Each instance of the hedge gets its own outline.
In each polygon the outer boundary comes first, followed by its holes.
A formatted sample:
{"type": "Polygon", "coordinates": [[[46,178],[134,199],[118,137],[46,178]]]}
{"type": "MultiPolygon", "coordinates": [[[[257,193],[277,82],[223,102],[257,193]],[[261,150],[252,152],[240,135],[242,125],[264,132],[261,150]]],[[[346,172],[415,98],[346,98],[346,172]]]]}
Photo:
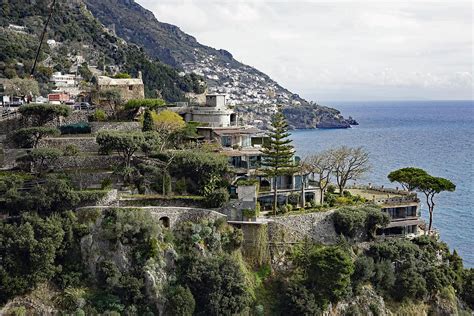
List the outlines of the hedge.
{"type": "Polygon", "coordinates": [[[60,127],[61,134],[65,135],[66,134],[90,134],[91,132],[91,126],[87,123],[78,123],[74,124],[66,125],[60,127]]]}

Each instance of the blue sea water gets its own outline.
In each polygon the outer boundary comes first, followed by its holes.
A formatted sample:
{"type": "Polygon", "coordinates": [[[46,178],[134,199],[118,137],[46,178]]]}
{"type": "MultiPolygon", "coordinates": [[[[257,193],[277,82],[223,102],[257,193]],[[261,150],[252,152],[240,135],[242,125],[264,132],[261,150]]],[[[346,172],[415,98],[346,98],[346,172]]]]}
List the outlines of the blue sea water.
{"type": "MultiPolygon", "coordinates": [[[[299,155],[304,156],[309,153],[341,145],[354,146],[364,146],[369,153],[373,169],[365,178],[358,181],[358,183],[370,183],[395,187],[386,177],[389,172],[403,167],[414,166],[427,170],[430,174],[451,179],[456,185],[456,191],[441,193],[436,200],[434,219],[434,227],[440,232],[442,240],[448,243],[451,249],[456,249],[463,258],[466,266],[474,268],[474,152],[473,148],[474,130],[474,101],[416,101],[390,102],[383,101],[379,102],[336,102],[326,104],[340,110],[346,117],[350,115],[361,124],[350,129],[318,130],[301,130],[292,132],[293,142],[299,155]]],[[[422,216],[427,219],[426,203],[422,200],[422,216]]]]}

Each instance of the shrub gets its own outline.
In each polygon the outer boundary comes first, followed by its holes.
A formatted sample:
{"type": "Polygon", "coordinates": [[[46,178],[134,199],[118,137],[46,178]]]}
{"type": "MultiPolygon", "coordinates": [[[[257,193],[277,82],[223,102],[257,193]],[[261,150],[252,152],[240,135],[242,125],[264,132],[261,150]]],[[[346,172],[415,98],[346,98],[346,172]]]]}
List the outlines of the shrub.
{"type": "Polygon", "coordinates": [[[334,221],[336,232],[345,236],[352,238],[356,236],[357,232],[361,231],[365,227],[366,214],[358,209],[352,208],[339,208],[334,214],[334,221]]]}
{"type": "Polygon", "coordinates": [[[181,259],[179,273],[180,283],[189,287],[192,293],[201,314],[218,315],[236,315],[242,313],[251,301],[247,291],[248,285],[241,265],[229,255],[222,256],[204,257],[191,257],[187,256],[181,259]]]}
{"type": "Polygon", "coordinates": [[[63,154],[64,156],[68,156],[71,157],[79,155],[80,151],[80,150],[77,145],[71,144],[65,147],[63,154]]]}
{"type": "Polygon", "coordinates": [[[229,201],[230,196],[226,188],[220,188],[209,193],[204,196],[204,203],[206,207],[213,208],[217,208],[221,207],[226,203],[229,201]]]}
{"type": "Polygon", "coordinates": [[[332,184],[329,184],[327,188],[327,193],[334,194],[336,190],[336,186],[332,184]]]}
{"type": "Polygon", "coordinates": [[[166,102],[164,100],[160,99],[136,99],[132,100],[129,100],[125,105],[125,109],[137,109],[143,107],[150,109],[154,109],[165,106],[166,102]]]}
{"type": "Polygon", "coordinates": [[[388,215],[384,213],[377,207],[344,207],[338,209],[334,214],[334,220],[336,231],[339,234],[352,238],[356,237],[357,233],[365,232],[370,237],[375,237],[376,229],[382,227],[384,227],[390,223],[390,219],[388,215]]]}
{"type": "Polygon", "coordinates": [[[105,111],[101,109],[96,109],[92,115],[89,118],[90,121],[101,122],[105,121],[107,119],[107,115],[105,111]]]}
{"type": "Polygon", "coordinates": [[[467,269],[464,271],[463,278],[463,283],[462,287],[461,296],[465,302],[469,305],[471,309],[474,309],[474,269],[470,268],[472,269],[467,269]]]}
{"type": "Polygon", "coordinates": [[[284,296],[284,300],[281,301],[282,309],[286,315],[318,315],[322,312],[317,303],[314,294],[310,291],[304,286],[297,283],[293,284],[289,284],[286,289],[284,296]]]}
{"type": "Polygon", "coordinates": [[[373,258],[362,255],[355,260],[354,267],[354,272],[351,277],[352,282],[354,290],[357,292],[359,287],[365,283],[371,280],[375,274],[375,267],[373,258]]]}
{"type": "Polygon", "coordinates": [[[89,124],[87,123],[77,123],[75,124],[65,125],[60,127],[61,134],[65,135],[68,134],[90,134],[91,132],[91,128],[89,124]]]}
{"type": "Polygon", "coordinates": [[[192,294],[188,287],[177,286],[173,287],[167,292],[166,311],[165,315],[172,316],[176,315],[187,316],[192,316],[194,312],[196,303],[192,294]]]}
{"type": "Polygon", "coordinates": [[[112,188],[113,184],[113,182],[111,178],[105,178],[107,179],[103,179],[101,183],[101,189],[103,190],[107,190],[112,188]]]}
{"type": "Polygon", "coordinates": [[[182,179],[177,180],[175,184],[175,189],[174,191],[178,194],[182,194],[186,193],[187,189],[186,179],[184,178],[180,178],[182,179]]]}
{"type": "Polygon", "coordinates": [[[328,192],[324,197],[326,203],[331,207],[335,206],[336,204],[337,199],[335,195],[331,193],[328,192]]]}
{"type": "Polygon", "coordinates": [[[104,190],[91,190],[77,191],[77,194],[79,198],[79,204],[84,205],[93,205],[102,199],[106,197],[109,192],[109,190],[102,189],[104,190]]]}

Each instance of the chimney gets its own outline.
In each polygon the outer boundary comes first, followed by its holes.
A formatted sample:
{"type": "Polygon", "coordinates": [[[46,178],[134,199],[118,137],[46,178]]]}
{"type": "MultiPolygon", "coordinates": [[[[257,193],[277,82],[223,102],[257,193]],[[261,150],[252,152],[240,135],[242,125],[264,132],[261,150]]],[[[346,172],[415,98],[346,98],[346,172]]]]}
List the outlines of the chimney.
{"type": "Polygon", "coordinates": [[[139,71],[138,74],[138,79],[143,79],[142,76],[142,71],[139,71]]]}

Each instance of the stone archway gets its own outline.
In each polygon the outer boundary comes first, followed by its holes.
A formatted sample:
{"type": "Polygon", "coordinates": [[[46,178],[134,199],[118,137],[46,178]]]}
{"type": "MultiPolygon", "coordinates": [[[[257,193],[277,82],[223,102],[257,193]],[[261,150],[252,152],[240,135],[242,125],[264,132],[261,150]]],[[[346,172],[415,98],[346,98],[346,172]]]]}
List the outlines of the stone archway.
{"type": "Polygon", "coordinates": [[[163,227],[168,228],[170,227],[170,221],[169,217],[163,216],[165,217],[161,217],[159,220],[163,227]]]}

